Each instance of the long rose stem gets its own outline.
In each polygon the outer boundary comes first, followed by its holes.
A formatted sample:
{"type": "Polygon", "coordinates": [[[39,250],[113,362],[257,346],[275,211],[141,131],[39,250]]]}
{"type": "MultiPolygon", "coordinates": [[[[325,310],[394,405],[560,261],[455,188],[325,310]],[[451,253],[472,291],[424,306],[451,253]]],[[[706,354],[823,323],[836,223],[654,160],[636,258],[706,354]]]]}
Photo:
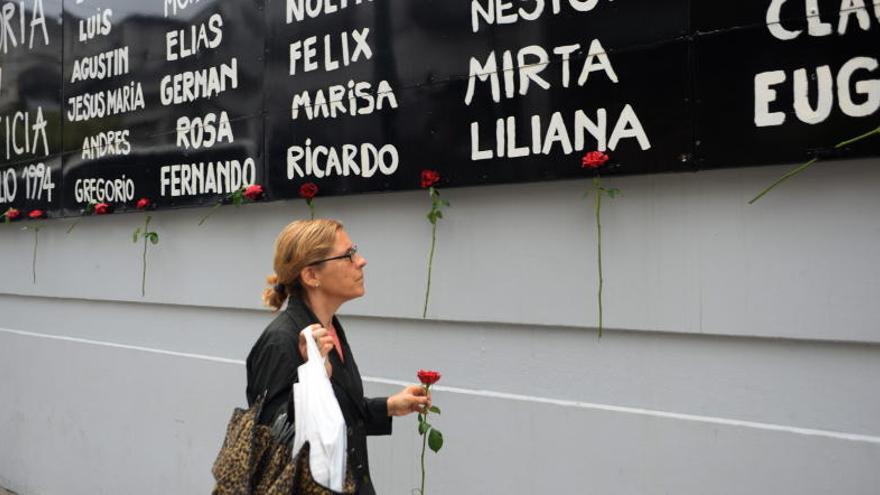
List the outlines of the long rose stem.
{"type": "Polygon", "coordinates": [[[144,234],[143,232],[144,241],[144,245],[142,261],[142,297],[146,296],[145,295],[145,281],[147,266],[147,258],[146,258],[148,246],[147,247],[148,237],[148,226],[150,219],[148,215],[145,221],[144,234]]]}
{"type": "MultiPolygon", "coordinates": [[[[783,182],[796,175],[800,174],[819,160],[818,156],[792,170],[786,173],[748,202],[748,204],[752,204],[783,182]]],[[[838,149],[876,134],[880,134],[880,127],[850,139],[838,143],[832,148],[838,149]]]]}
{"type": "MultiPolygon", "coordinates": [[[[428,432],[426,431],[422,434],[423,438],[423,443],[421,453],[421,476],[420,495],[424,495],[425,479],[425,456],[427,440],[428,432]]],[[[425,414],[425,422],[427,416],[425,414]]]]}
{"type": "Polygon", "coordinates": [[[425,299],[422,318],[426,318],[426,314],[428,305],[431,283],[432,264],[436,241],[436,232],[437,226],[435,221],[432,226],[432,241],[429,256],[428,266],[427,281],[425,299]]]}
{"type": "Polygon", "coordinates": [[[602,300],[604,283],[602,261],[602,248],[601,225],[600,217],[601,209],[601,193],[600,180],[597,176],[594,180],[595,206],[595,212],[597,231],[597,251],[598,273],[598,336],[601,337],[603,332],[603,304],[602,300]]]}
{"type": "Polygon", "coordinates": [[[199,222],[198,225],[200,226],[220,207],[222,203],[218,201],[212,208],[199,222]]]}
{"type": "Polygon", "coordinates": [[[37,257],[38,237],[39,227],[37,227],[33,229],[34,231],[34,239],[33,258],[32,262],[33,280],[33,284],[36,285],[36,261],[37,257]]]}

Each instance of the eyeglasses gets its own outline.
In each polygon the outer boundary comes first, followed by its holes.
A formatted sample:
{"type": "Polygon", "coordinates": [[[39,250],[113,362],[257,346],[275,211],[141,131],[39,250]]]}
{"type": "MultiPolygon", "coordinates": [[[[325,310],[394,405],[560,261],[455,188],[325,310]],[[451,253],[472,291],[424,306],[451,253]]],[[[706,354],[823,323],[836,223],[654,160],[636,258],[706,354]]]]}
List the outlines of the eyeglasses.
{"type": "Polygon", "coordinates": [[[343,254],[341,255],[319,260],[309,264],[309,266],[320,264],[325,262],[330,261],[341,259],[348,258],[349,262],[353,262],[353,257],[357,254],[358,250],[356,245],[354,245],[343,254]]]}

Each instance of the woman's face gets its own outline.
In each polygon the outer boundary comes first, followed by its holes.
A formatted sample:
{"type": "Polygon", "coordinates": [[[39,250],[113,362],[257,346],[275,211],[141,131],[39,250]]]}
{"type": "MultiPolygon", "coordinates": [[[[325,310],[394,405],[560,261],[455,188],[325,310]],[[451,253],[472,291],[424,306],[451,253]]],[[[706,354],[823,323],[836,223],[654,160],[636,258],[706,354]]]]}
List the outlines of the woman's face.
{"type": "Polygon", "coordinates": [[[317,266],[317,277],[320,284],[320,291],[325,297],[343,302],[363,296],[364,292],[364,276],[363,269],[367,262],[365,258],[359,254],[352,255],[350,259],[346,257],[342,257],[355,247],[347,233],[341,229],[337,229],[335,245],[328,258],[341,257],[326,261],[317,266]]]}

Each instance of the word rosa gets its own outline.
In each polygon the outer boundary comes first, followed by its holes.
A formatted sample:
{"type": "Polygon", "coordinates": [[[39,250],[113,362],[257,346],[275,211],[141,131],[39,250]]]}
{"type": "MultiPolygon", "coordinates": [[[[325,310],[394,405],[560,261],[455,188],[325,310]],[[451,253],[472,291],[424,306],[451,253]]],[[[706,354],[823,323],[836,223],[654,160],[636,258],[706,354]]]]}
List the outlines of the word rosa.
{"type": "Polygon", "coordinates": [[[74,196],[77,203],[104,202],[123,202],[132,201],[135,196],[135,185],[133,180],[124,175],[120,178],[114,179],[95,178],[77,179],[74,186],[74,196]]]}

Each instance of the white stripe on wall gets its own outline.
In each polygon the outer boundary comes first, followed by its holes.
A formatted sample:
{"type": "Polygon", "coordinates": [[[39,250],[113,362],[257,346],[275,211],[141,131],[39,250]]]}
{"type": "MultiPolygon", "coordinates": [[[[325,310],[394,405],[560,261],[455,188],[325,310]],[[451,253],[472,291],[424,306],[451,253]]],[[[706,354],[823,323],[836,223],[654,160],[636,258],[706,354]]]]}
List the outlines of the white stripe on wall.
{"type": "MultiPolygon", "coordinates": [[[[509,393],[444,386],[433,386],[433,390],[456,394],[575,408],[613,412],[728,426],[740,427],[802,435],[823,437],[838,440],[880,444],[880,436],[866,435],[790,426],[709,416],[687,414],[648,409],[556,399],[509,393]]],[[[122,349],[243,366],[245,361],[199,354],[173,351],[87,339],[0,328],[0,333],[5,333],[29,337],[122,349]]],[[[365,376],[363,382],[400,386],[412,385],[412,382],[400,380],[365,376]]]]}

